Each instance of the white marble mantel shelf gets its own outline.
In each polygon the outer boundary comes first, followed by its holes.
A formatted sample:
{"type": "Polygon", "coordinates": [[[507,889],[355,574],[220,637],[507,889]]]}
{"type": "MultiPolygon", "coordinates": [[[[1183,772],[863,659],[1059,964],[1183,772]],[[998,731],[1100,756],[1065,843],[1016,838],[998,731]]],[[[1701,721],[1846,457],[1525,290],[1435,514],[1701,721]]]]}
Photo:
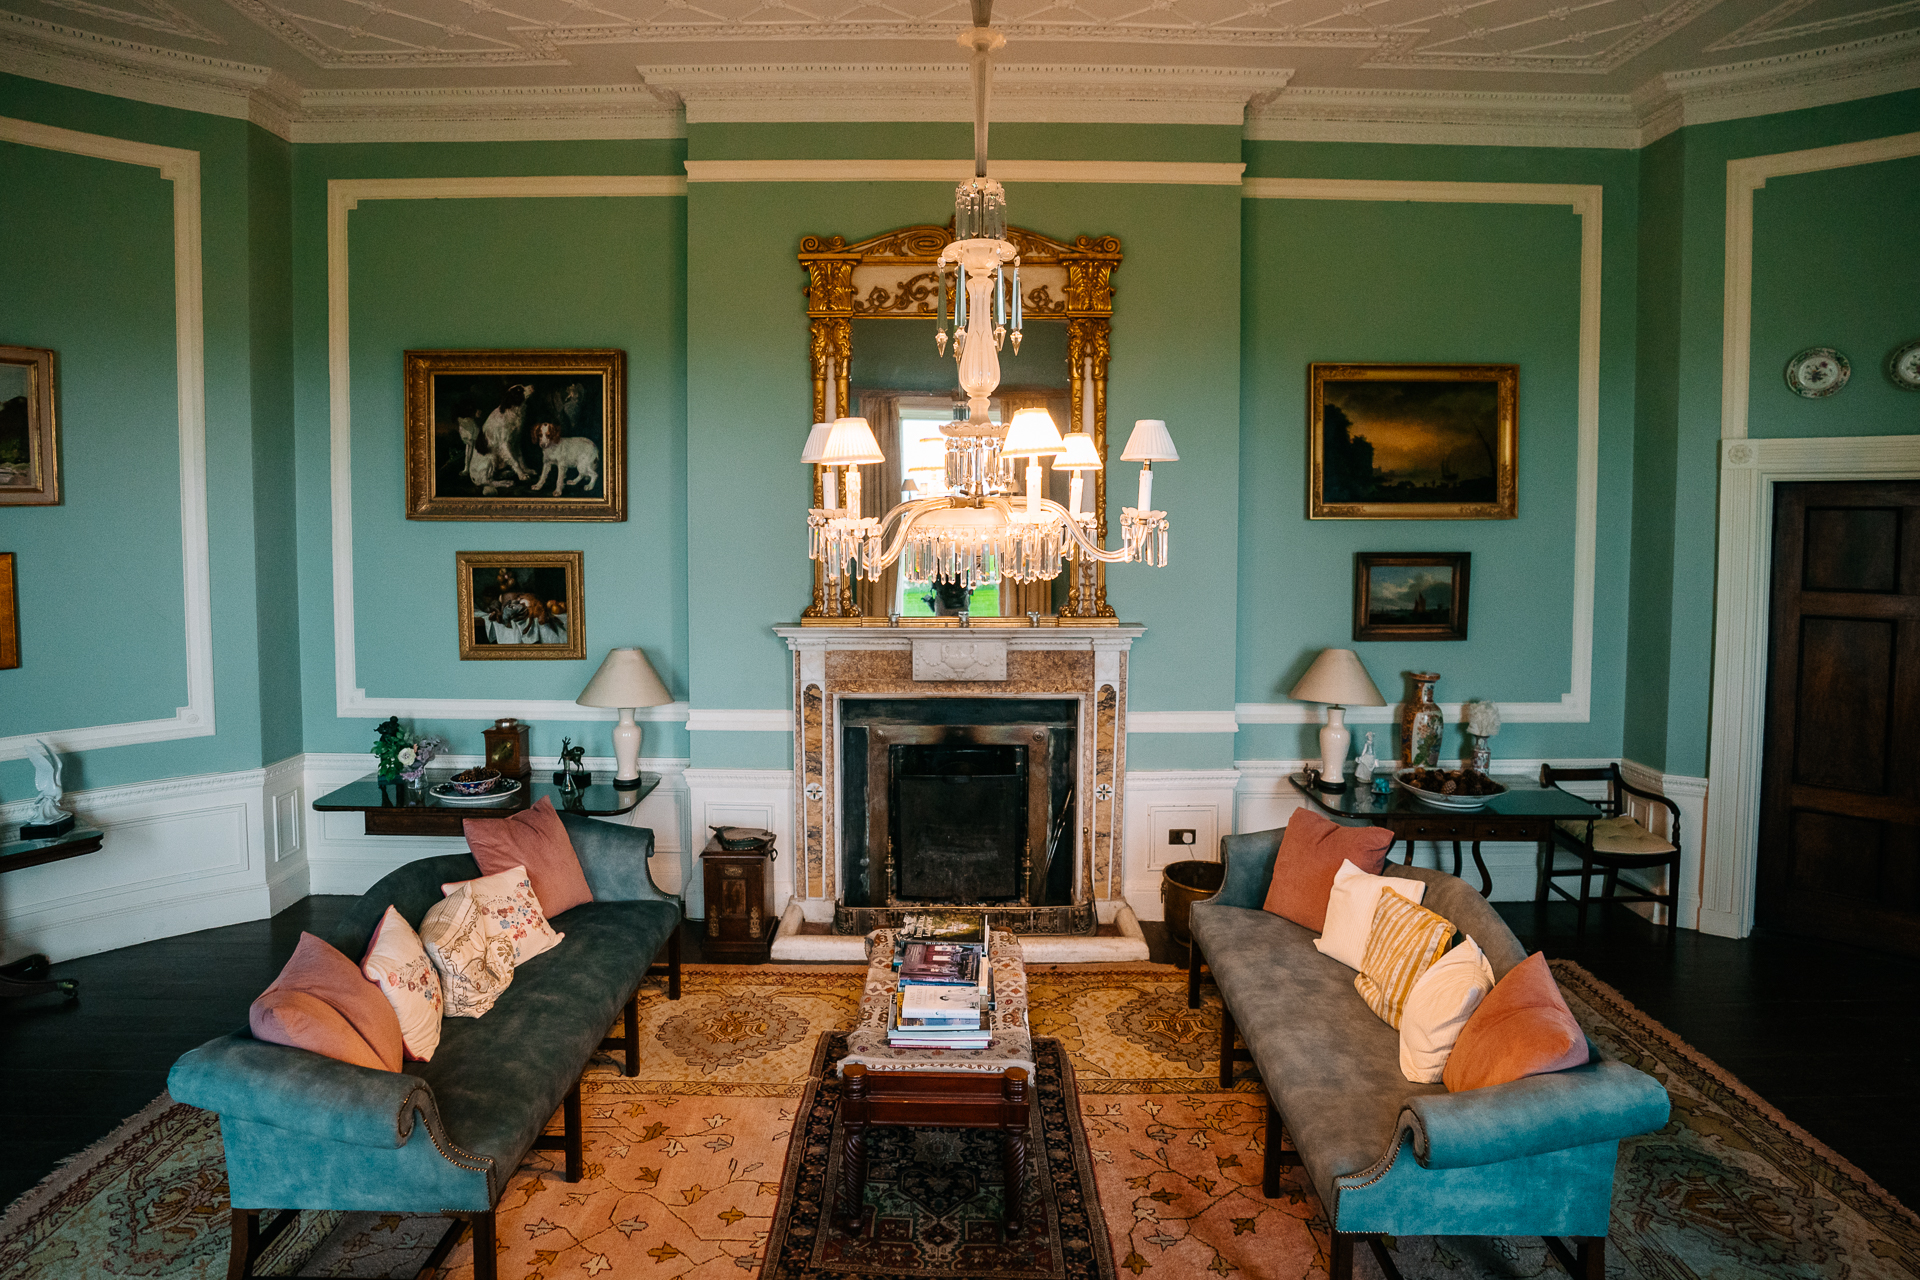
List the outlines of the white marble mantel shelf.
{"type": "Polygon", "coordinates": [[[1092,626],[1048,625],[1021,627],[847,626],[776,626],[771,629],[795,652],[805,649],[902,651],[911,649],[914,639],[1004,641],[1011,650],[1129,650],[1133,641],[1144,635],[1147,628],[1139,623],[1114,626],[1092,626]]]}

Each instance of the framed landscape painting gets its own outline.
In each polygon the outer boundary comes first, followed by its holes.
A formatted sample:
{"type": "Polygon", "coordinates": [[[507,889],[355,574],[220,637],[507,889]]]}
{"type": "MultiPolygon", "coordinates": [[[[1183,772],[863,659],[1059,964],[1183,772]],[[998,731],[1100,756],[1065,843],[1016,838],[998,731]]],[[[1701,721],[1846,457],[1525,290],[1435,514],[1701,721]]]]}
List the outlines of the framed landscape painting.
{"type": "Polygon", "coordinates": [[[1517,517],[1517,365],[1313,364],[1309,380],[1309,517],[1315,519],[1513,519],[1517,517]]]}
{"type": "Polygon", "coordinates": [[[404,360],[408,520],[620,521],[625,519],[625,356],[619,349],[500,351],[407,351],[404,360]]]}
{"type": "Polygon", "coordinates": [[[1352,638],[1356,641],[1381,640],[1466,640],[1467,634],[1471,555],[1463,553],[1356,553],[1352,638]]]}
{"type": "Polygon", "coordinates": [[[488,552],[456,552],[460,660],[582,659],[585,655],[583,603],[583,553],[578,551],[488,552]]]}
{"type": "Polygon", "coordinates": [[[0,345],[0,505],[59,505],[60,500],[58,433],[55,419],[54,352],[48,349],[0,345]]]}

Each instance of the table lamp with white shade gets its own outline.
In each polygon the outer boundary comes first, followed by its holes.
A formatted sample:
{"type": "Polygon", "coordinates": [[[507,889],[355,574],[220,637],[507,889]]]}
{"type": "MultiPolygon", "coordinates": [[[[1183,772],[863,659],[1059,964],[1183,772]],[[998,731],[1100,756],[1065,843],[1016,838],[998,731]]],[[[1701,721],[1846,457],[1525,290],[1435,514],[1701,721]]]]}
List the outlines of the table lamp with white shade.
{"type": "Polygon", "coordinates": [[[1380,706],[1387,705],[1354,650],[1331,648],[1322,651],[1288,695],[1296,700],[1328,704],[1327,722],[1320,732],[1321,772],[1320,788],[1329,791],[1343,790],[1345,769],[1352,734],[1343,721],[1346,706],[1380,706]]]}
{"type": "Polygon", "coordinates": [[[612,648],[576,702],[580,705],[619,709],[619,720],[612,731],[616,762],[615,787],[631,789],[640,785],[639,764],[642,730],[634,718],[634,708],[671,704],[674,700],[639,647],[612,648]]]}

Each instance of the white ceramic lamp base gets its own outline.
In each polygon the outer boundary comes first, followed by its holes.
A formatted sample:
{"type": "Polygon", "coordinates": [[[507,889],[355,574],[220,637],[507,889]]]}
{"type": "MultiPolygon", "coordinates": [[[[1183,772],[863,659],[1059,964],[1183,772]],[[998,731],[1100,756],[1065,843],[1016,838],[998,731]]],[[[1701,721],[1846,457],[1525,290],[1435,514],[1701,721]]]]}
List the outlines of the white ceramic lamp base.
{"type": "Polygon", "coordinates": [[[619,720],[612,732],[616,765],[615,786],[629,790],[640,783],[639,759],[643,733],[641,726],[634,720],[634,708],[619,708],[619,720]]]}
{"type": "Polygon", "coordinates": [[[1321,766],[1322,775],[1320,786],[1326,790],[1343,790],[1347,756],[1351,743],[1351,732],[1344,723],[1344,706],[1328,705],[1328,722],[1320,732],[1321,766]]]}

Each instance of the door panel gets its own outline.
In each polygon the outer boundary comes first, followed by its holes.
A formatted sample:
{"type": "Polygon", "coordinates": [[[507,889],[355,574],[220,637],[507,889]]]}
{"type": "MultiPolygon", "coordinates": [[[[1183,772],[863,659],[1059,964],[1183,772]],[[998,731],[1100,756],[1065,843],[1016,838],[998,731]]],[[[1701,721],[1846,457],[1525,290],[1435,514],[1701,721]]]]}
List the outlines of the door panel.
{"type": "Polygon", "coordinates": [[[1763,777],[1757,921],[1770,928],[1920,955],[1920,482],[1789,484],[1776,486],[1767,729],[1763,777]]]}

